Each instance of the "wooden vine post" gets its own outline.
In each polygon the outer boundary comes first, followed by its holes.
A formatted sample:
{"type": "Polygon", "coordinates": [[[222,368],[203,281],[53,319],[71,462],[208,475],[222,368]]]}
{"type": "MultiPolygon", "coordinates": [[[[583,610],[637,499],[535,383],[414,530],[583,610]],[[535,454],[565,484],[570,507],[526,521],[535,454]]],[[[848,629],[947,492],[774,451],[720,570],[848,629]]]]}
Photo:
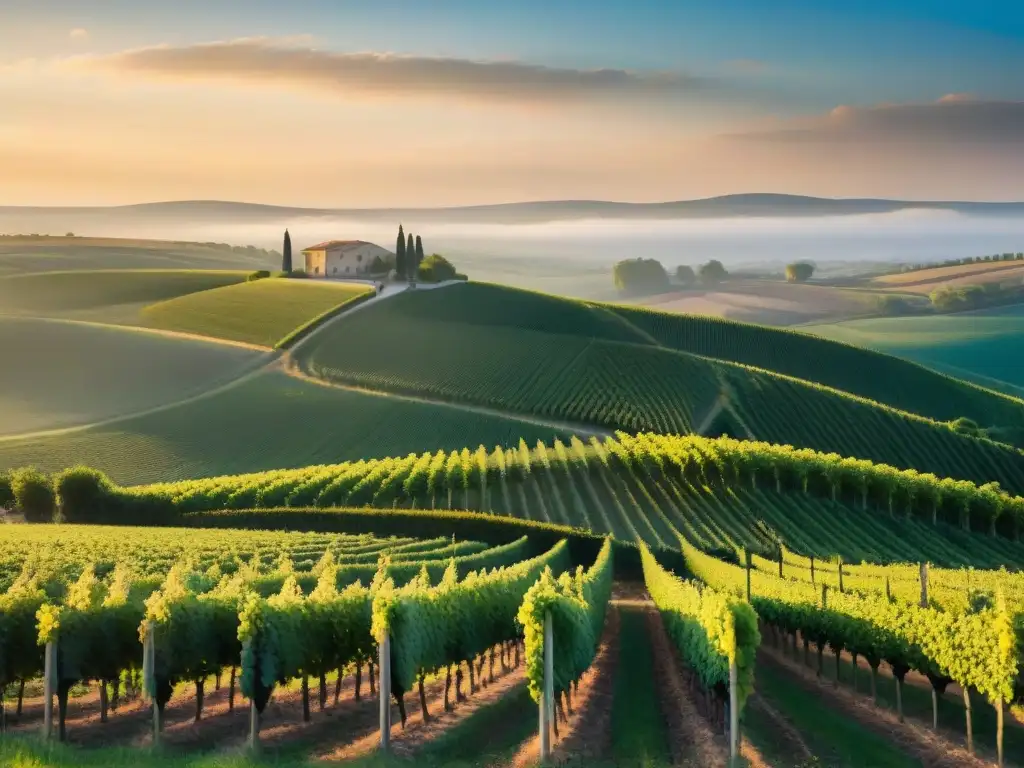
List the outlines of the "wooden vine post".
{"type": "Polygon", "coordinates": [[[730,766],[734,768],[738,765],[739,747],[739,718],[738,695],[738,670],[735,656],[730,663],[729,676],[729,731],[730,753],[730,766]]]}
{"type": "Polygon", "coordinates": [[[552,620],[550,612],[546,612],[544,622],[543,676],[539,704],[539,745],[540,757],[542,761],[549,759],[551,754],[551,747],[550,736],[553,705],[553,651],[552,620]]]}
{"type": "Polygon", "coordinates": [[[838,558],[838,589],[840,593],[844,593],[844,582],[843,559],[841,555],[838,558]]]}
{"type": "Polygon", "coordinates": [[[51,739],[53,731],[53,698],[55,693],[57,677],[57,648],[55,640],[45,644],[44,667],[44,716],[43,735],[45,739],[51,739]]]}
{"type": "Polygon", "coordinates": [[[924,608],[928,606],[928,563],[922,562],[920,565],[920,585],[921,589],[920,606],[924,608]]]}
{"type": "Polygon", "coordinates": [[[746,583],[746,599],[748,603],[750,603],[752,594],[751,589],[751,579],[752,557],[750,550],[745,550],[745,561],[746,583]]]}
{"type": "Polygon", "coordinates": [[[385,632],[384,636],[379,646],[379,711],[380,745],[381,751],[386,752],[390,749],[391,719],[390,699],[391,695],[391,659],[390,636],[389,632],[385,632]]]}
{"type": "Polygon", "coordinates": [[[815,584],[815,564],[813,555],[809,557],[810,569],[810,577],[812,585],[815,584]]]}
{"type": "Polygon", "coordinates": [[[157,696],[155,678],[155,623],[149,620],[146,624],[146,630],[143,645],[143,690],[145,698],[149,700],[152,711],[152,720],[153,742],[154,746],[159,745],[162,727],[159,707],[157,701],[157,696]]]}

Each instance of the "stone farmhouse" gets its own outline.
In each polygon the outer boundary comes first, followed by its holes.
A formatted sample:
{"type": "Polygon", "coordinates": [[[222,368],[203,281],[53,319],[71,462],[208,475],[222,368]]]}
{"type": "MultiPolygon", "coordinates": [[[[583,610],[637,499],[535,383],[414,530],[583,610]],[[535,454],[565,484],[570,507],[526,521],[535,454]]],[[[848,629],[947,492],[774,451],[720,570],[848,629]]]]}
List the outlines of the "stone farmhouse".
{"type": "Polygon", "coordinates": [[[394,265],[395,254],[375,244],[359,240],[331,240],[303,249],[304,261],[304,270],[309,278],[339,278],[363,276],[380,273],[379,269],[373,270],[378,258],[389,265],[394,265]]]}

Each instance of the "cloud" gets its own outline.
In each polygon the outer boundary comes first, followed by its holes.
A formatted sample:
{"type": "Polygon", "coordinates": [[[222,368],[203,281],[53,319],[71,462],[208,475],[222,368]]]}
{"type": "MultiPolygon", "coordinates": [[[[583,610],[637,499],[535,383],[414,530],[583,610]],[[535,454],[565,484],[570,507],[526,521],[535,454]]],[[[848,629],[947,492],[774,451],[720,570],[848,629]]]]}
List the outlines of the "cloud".
{"type": "Polygon", "coordinates": [[[69,37],[73,40],[82,40],[88,38],[89,34],[88,30],[81,28],[75,28],[69,31],[69,37]]]}
{"type": "Polygon", "coordinates": [[[559,68],[514,61],[483,61],[454,58],[410,56],[387,53],[338,53],[300,46],[295,39],[247,38],[180,47],[160,46],[133,50],[99,57],[79,57],[69,62],[75,67],[141,76],[162,77],[186,80],[221,78],[249,82],[303,86],[343,93],[364,93],[370,95],[410,95],[449,96],[500,101],[559,101],[569,99],[597,99],[639,96],[676,97],[712,89],[712,82],[677,72],[642,72],[619,69],[583,69],[559,68]]]}
{"type": "Polygon", "coordinates": [[[838,106],[826,115],[801,121],[792,121],[778,128],[734,134],[727,137],[734,140],[797,143],[846,144],[853,143],[881,145],[887,144],[1008,145],[1024,144],[1024,102],[980,100],[967,94],[949,94],[934,102],[918,104],[887,104],[870,107],[838,106]]]}

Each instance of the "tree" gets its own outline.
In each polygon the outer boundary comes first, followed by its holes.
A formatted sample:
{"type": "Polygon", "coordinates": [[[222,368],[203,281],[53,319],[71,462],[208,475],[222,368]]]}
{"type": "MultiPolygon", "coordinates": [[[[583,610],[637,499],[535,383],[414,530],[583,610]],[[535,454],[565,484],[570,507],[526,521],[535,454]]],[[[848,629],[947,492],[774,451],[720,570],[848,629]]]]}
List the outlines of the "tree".
{"type": "Polygon", "coordinates": [[[418,267],[416,260],[415,246],[413,236],[410,232],[407,237],[407,241],[405,250],[406,272],[406,276],[410,279],[414,279],[417,273],[418,267]]]}
{"type": "Polygon", "coordinates": [[[406,242],[402,225],[400,225],[397,238],[396,247],[396,274],[399,279],[403,279],[406,274],[406,242]]]}
{"type": "Polygon", "coordinates": [[[676,281],[685,285],[690,285],[696,281],[696,275],[692,267],[685,265],[681,265],[676,268],[675,277],[676,281]]]}
{"type": "Polygon", "coordinates": [[[699,274],[701,282],[708,284],[720,282],[728,278],[728,272],[720,261],[716,260],[711,260],[706,264],[701,266],[699,270],[699,274]]]}
{"type": "Polygon", "coordinates": [[[813,274],[815,267],[813,264],[806,262],[796,262],[787,265],[785,271],[787,281],[792,283],[801,282],[806,282],[813,274]]]}
{"type": "Polygon", "coordinates": [[[282,263],[282,270],[285,274],[292,272],[292,252],[290,235],[288,230],[286,229],[283,240],[282,263]]]}
{"type": "Polygon", "coordinates": [[[424,254],[421,237],[418,234],[415,239],[415,262],[416,266],[413,272],[414,276],[418,274],[419,268],[424,259],[424,254]]]}
{"type": "Polygon", "coordinates": [[[613,266],[613,276],[616,287],[620,292],[631,293],[652,293],[665,290],[669,287],[668,275],[661,263],[653,259],[636,258],[620,261],[613,266]]]}

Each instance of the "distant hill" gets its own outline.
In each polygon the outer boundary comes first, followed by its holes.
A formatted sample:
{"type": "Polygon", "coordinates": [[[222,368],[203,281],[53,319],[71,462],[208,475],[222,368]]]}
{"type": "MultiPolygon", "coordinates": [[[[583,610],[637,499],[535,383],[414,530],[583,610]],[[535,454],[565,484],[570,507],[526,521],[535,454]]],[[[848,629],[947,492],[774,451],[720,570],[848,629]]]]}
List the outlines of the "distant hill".
{"type": "Polygon", "coordinates": [[[262,220],[300,216],[345,216],[367,220],[438,221],[492,223],[518,223],[597,218],[630,219],[666,219],[744,217],[809,217],[888,213],[914,209],[952,212],[972,216],[1024,216],[1024,202],[995,203],[987,202],[887,200],[883,199],[836,199],[768,193],[750,193],[691,200],[650,203],[634,203],[586,200],[542,201],[441,208],[309,208],[277,206],[225,201],[174,201],[111,207],[34,207],[0,206],[0,232],[9,231],[12,224],[40,221],[56,216],[70,224],[75,218],[114,221],[155,221],[185,217],[195,220],[213,219],[262,220]]]}

